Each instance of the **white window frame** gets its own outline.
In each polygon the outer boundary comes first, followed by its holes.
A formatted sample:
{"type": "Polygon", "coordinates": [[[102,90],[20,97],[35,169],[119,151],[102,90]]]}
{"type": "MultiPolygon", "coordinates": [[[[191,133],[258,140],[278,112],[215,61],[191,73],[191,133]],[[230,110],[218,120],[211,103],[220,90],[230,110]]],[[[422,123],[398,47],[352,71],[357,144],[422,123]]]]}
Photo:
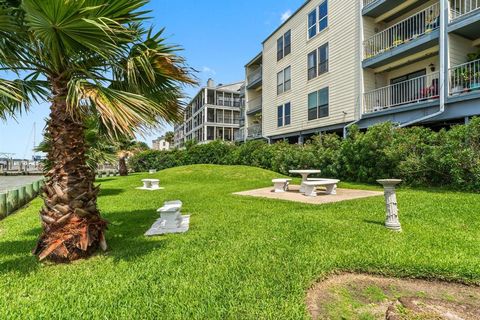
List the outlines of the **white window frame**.
{"type": "Polygon", "coordinates": [[[279,61],[281,60],[290,54],[292,50],[292,37],[291,30],[287,30],[282,36],[277,39],[277,61],[279,61]],[[290,48],[288,53],[286,53],[286,47],[287,49],[286,40],[286,36],[289,32],[290,36],[290,41],[289,48],[290,48]],[[281,41],[281,49],[280,51],[279,44],[281,41]],[[280,53],[281,51],[281,55],[280,53]]]}
{"type": "Polygon", "coordinates": [[[291,66],[289,66],[277,73],[277,95],[287,92],[291,90],[291,81],[292,83],[291,76],[291,66]],[[285,76],[287,74],[286,70],[289,70],[289,76],[288,81],[285,76]],[[286,83],[288,83],[290,87],[286,88],[286,87],[286,83]]]}
{"type": "Polygon", "coordinates": [[[277,106],[277,127],[280,128],[285,127],[291,125],[292,117],[292,111],[291,102],[290,102],[285,103],[285,104],[277,106]],[[286,123],[286,106],[289,105],[289,108],[288,123],[286,123]],[[280,118],[279,115],[278,116],[280,109],[282,113],[280,118]],[[280,119],[281,121],[281,126],[280,123],[280,119]]]}
{"type": "Polygon", "coordinates": [[[314,10],[310,11],[307,16],[307,39],[309,40],[313,38],[328,28],[328,21],[329,11],[328,0],[323,0],[316,6],[314,10]],[[325,4],[327,5],[327,13],[325,17],[320,17],[320,7],[325,4]],[[315,15],[315,24],[310,26],[309,24],[310,20],[310,15],[314,13],[315,15]],[[323,21],[326,20],[327,25],[322,29],[321,28],[321,22],[323,21]],[[310,35],[310,31],[314,28],[315,32],[314,34],[310,35]]]}

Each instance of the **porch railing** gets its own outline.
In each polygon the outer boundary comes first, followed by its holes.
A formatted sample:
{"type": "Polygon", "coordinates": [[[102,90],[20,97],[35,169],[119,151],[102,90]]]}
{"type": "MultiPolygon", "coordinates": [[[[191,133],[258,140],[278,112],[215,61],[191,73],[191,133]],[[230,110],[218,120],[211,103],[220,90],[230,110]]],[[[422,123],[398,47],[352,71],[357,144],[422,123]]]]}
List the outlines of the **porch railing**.
{"type": "Polygon", "coordinates": [[[426,75],[394,84],[368,92],[364,94],[364,113],[370,113],[379,111],[406,104],[415,103],[439,98],[439,72],[426,75]]]}
{"type": "Polygon", "coordinates": [[[376,0],[363,0],[363,5],[364,7],[368,5],[373,2],[378,1],[376,0]]]}
{"type": "Polygon", "coordinates": [[[260,124],[255,124],[248,127],[247,130],[248,133],[247,138],[258,138],[262,137],[262,125],[260,124]]]}
{"type": "Polygon", "coordinates": [[[262,67],[260,66],[255,69],[251,71],[247,77],[247,85],[249,85],[253,83],[262,78],[262,67]]]}
{"type": "Polygon", "coordinates": [[[480,60],[477,60],[469,62],[450,68],[449,71],[449,81],[450,79],[449,94],[452,95],[457,95],[474,91],[480,90],[480,60]]]}
{"type": "Polygon", "coordinates": [[[440,7],[439,2],[433,5],[378,33],[364,41],[364,59],[372,58],[391,49],[409,42],[423,35],[431,32],[440,27],[440,7]]]}
{"type": "Polygon", "coordinates": [[[450,0],[450,20],[454,20],[472,12],[480,9],[480,0],[450,0]]]}
{"type": "Polygon", "coordinates": [[[247,112],[254,110],[261,109],[262,105],[262,96],[260,96],[256,98],[248,101],[248,107],[247,112]]]}

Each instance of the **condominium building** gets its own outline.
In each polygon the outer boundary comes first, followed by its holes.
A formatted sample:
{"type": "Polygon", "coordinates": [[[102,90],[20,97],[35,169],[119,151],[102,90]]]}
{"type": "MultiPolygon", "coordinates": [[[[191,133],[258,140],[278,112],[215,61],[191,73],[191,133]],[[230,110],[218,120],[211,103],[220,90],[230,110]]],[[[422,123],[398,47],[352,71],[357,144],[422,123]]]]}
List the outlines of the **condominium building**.
{"type": "Polygon", "coordinates": [[[244,113],[244,139],[247,140],[260,139],[263,137],[262,130],[262,97],[263,93],[262,86],[262,73],[263,57],[261,52],[256,57],[249,62],[245,67],[246,74],[245,97],[246,103],[244,113]]]}
{"type": "Polygon", "coordinates": [[[154,150],[165,151],[170,150],[171,144],[170,146],[170,142],[166,140],[165,136],[162,136],[152,141],[152,149],[154,150]]]}
{"type": "Polygon", "coordinates": [[[245,139],[263,137],[272,142],[283,140],[300,143],[313,134],[324,132],[337,132],[342,135],[353,122],[363,129],[383,121],[391,121],[403,126],[418,124],[430,126],[444,126],[467,121],[471,116],[480,115],[480,27],[480,0],[438,0],[434,1],[406,0],[308,0],[264,41],[262,52],[246,65],[245,114],[245,139]]]}
{"type": "Polygon", "coordinates": [[[181,148],[188,141],[195,141],[199,143],[207,143],[215,140],[232,141],[238,140],[240,135],[240,129],[241,111],[244,106],[244,99],[243,94],[244,82],[222,85],[224,84],[215,85],[213,80],[209,79],[206,87],[202,87],[196,95],[186,107],[184,113],[184,122],[175,127],[175,131],[174,145],[181,148]]]}

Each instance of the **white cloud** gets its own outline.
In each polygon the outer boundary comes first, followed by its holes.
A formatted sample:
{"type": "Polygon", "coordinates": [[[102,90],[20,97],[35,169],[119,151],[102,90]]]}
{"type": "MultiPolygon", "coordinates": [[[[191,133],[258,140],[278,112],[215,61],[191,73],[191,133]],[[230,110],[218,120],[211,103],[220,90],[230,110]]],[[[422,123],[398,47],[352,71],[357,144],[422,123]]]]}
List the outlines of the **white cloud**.
{"type": "Polygon", "coordinates": [[[292,10],[288,9],[288,10],[282,13],[281,15],[281,19],[282,23],[286,21],[288,19],[289,19],[292,14],[292,10]]]}
{"type": "Polygon", "coordinates": [[[202,67],[202,72],[208,74],[212,75],[216,75],[216,71],[213,69],[209,67],[205,66],[202,67]]]}

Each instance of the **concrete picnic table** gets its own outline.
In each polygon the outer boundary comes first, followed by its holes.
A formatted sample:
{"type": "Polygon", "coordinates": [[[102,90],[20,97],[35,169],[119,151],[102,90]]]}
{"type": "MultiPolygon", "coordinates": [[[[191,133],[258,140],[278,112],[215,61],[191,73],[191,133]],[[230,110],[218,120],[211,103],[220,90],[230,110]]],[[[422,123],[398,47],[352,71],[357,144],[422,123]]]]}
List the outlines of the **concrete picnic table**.
{"type": "Polygon", "coordinates": [[[302,182],[300,188],[300,192],[305,192],[304,183],[305,182],[307,181],[309,175],[312,174],[317,174],[321,172],[321,170],[313,170],[309,169],[311,170],[289,170],[289,173],[294,174],[300,174],[302,177],[302,182]]]}

